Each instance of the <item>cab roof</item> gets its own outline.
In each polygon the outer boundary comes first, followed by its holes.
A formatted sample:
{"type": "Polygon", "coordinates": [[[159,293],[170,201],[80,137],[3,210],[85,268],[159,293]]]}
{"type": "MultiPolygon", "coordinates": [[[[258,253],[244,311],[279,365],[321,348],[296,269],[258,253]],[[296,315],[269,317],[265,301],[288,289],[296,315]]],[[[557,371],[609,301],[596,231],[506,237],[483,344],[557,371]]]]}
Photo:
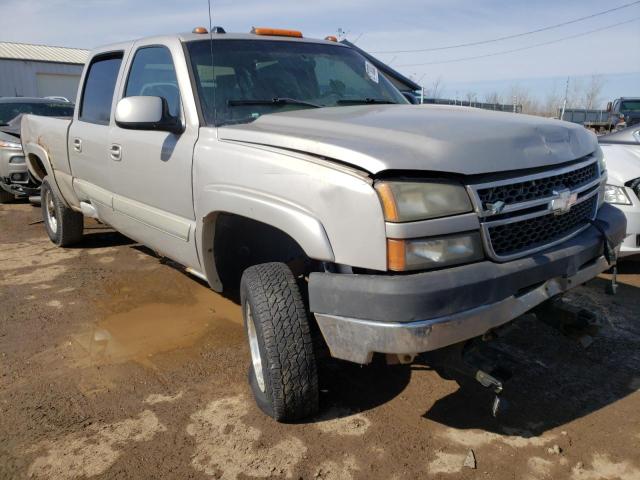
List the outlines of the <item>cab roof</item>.
{"type": "MultiPolygon", "coordinates": [[[[269,35],[259,35],[251,33],[213,33],[211,35],[214,40],[256,40],[261,41],[274,40],[307,43],[316,43],[334,45],[342,45],[336,42],[320,39],[300,37],[269,35]]],[[[186,42],[209,39],[210,33],[203,34],[199,34],[190,32],[186,33],[177,34],[178,38],[183,42],[186,42]]]]}
{"type": "Polygon", "coordinates": [[[301,38],[285,36],[260,35],[249,33],[201,33],[201,34],[189,32],[154,36],[144,37],[127,41],[104,45],[94,48],[91,53],[90,57],[105,52],[120,50],[125,50],[134,44],[141,41],[158,43],[160,44],[177,40],[184,43],[212,38],[216,41],[233,40],[277,41],[308,43],[323,44],[348,48],[344,45],[340,43],[321,39],[307,38],[301,38]]]}

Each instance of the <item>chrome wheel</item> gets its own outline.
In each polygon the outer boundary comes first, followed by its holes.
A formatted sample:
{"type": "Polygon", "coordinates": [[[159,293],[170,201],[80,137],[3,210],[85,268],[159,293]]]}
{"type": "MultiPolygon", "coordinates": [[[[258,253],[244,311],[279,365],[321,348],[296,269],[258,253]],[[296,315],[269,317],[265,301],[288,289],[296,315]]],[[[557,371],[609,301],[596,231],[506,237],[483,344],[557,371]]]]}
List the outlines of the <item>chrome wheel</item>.
{"type": "Polygon", "coordinates": [[[249,340],[252,363],[254,372],[259,389],[263,392],[265,392],[265,384],[262,363],[257,334],[249,302],[247,302],[245,311],[246,315],[247,331],[249,340]]]}
{"type": "Polygon", "coordinates": [[[46,190],[45,195],[43,200],[43,204],[45,207],[46,215],[46,219],[50,229],[53,234],[57,233],[58,221],[56,216],[55,203],[54,205],[53,195],[50,190],[46,190]]]}

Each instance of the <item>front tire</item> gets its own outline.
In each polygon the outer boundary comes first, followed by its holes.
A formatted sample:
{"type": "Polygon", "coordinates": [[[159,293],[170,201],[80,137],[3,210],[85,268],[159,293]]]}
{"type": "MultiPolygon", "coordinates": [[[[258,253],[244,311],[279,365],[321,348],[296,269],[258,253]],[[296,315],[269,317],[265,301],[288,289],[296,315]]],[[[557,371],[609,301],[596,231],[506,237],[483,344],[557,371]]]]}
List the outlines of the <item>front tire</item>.
{"type": "Polygon", "coordinates": [[[284,263],[268,263],[248,267],[242,275],[240,291],[245,326],[249,340],[252,360],[249,373],[249,382],[257,404],[266,414],[281,422],[290,422],[314,415],[318,410],[319,394],[316,362],[308,315],[298,286],[290,269],[284,263]]]}
{"type": "Polygon", "coordinates": [[[82,239],[83,233],[83,225],[84,219],[82,213],[73,210],[66,206],[56,194],[50,184],[48,177],[45,177],[42,183],[41,190],[41,205],[44,224],[48,235],[51,241],[58,246],[65,247],[77,243],[82,239]]]}

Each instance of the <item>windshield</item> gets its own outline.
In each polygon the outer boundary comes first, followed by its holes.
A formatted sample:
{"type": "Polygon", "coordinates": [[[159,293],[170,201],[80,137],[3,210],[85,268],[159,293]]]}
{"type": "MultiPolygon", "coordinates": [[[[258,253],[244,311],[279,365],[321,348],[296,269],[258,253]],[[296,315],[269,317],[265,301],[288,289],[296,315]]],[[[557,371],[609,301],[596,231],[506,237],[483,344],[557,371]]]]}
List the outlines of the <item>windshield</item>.
{"type": "Polygon", "coordinates": [[[215,41],[213,45],[213,66],[210,40],[189,42],[187,46],[205,120],[210,125],[250,122],[262,115],[296,109],[375,103],[408,103],[404,98],[377,68],[354,50],[343,46],[299,42],[260,40],[229,40],[215,41]]]}
{"type": "Polygon", "coordinates": [[[8,102],[4,103],[0,102],[0,124],[7,124],[14,118],[20,114],[34,114],[44,116],[50,116],[69,117],[73,116],[74,105],[70,103],[66,103],[20,102],[8,102]]]}
{"type": "Polygon", "coordinates": [[[620,110],[623,111],[631,111],[635,112],[640,111],[640,100],[634,100],[632,101],[624,101],[621,103],[620,110]]]}

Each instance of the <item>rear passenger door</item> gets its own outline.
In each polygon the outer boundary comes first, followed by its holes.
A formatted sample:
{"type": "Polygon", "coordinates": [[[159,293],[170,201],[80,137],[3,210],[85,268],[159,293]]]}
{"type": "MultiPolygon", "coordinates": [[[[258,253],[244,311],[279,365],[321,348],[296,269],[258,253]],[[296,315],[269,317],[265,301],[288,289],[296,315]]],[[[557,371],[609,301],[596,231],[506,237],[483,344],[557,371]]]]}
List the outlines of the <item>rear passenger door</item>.
{"type": "Polygon", "coordinates": [[[173,57],[180,54],[180,49],[163,45],[136,45],[130,54],[118,99],[133,96],[157,96],[166,100],[170,114],[180,119],[186,129],[180,134],[157,130],[131,130],[114,125],[109,134],[110,163],[110,175],[118,180],[113,183],[113,210],[119,214],[120,229],[134,238],[147,244],[170,257],[189,265],[193,264],[191,254],[187,252],[194,244],[195,218],[192,191],[192,160],[194,147],[198,133],[198,123],[194,125],[185,112],[184,99],[194,102],[184,58],[179,58],[183,70],[180,82],[173,57]]]}
{"type": "Polygon", "coordinates": [[[109,155],[109,135],[113,100],[119,73],[122,64],[124,51],[97,53],[91,60],[84,78],[81,95],[68,136],[68,149],[71,168],[76,188],[79,192],[81,199],[90,201],[106,217],[105,207],[111,209],[111,198],[108,192],[113,186],[109,175],[110,166],[109,155]]]}

